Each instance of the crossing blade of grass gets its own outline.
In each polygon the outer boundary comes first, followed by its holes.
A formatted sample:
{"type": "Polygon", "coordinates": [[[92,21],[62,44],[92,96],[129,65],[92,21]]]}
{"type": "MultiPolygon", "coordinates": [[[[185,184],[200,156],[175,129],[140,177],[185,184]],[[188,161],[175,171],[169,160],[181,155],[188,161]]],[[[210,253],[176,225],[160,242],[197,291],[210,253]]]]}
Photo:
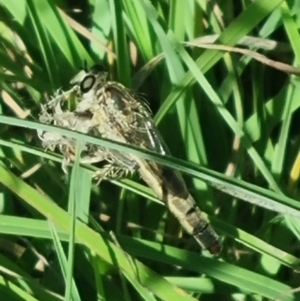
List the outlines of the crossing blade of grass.
{"type": "Polygon", "coordinates": [[[196,164],[168,156],[161,155],[151,151],[146,150],[113,141],[107,139],[97,138],[68,130],[34,122],[3,116],[0,115],[0,123],[3,123],[12,125],[53,132],[56,132],[69,137],[77,139],[97,145],[118,150],[122,152],[128,152],[143,158],[165,165],[196,177],[204,181],[210,185],[220,190],[233,196],[254,204],[264,207],[268,209],[298,217],[300,206],[296,201],[281,194],[249,184],[245,182],[228,177],[216,172],[200,167],[196,164]]]}
{"type": "MultiPolygon", "coordinates": [[[[87,220],[89,209],[89,203],[91,188],[91,172],[95,172],[98,170],[96,167],[83,164],[83,169],[80,174],[82,177],[80,180],[81,185],[79,186],[77,191],[78,195],[79,202],[78,207],[78,216],[81,221],[87,222],[87,220]]],[[[0,145],[14,149],[20,151],[28,153],[35,155],[40,158],[42,158],[56,162],[62,163],[63,160],[62,155],[58,155],[53,153],[49,153],[36,148],[30,146],[14,142],[7,141],[0,139],[0,145]]],[[[150,188],[138,183],[128,179],[122,179],[118,181],[112,179],[110,182],[122,188],[124,188],[136,193],[152,201],[163,205],[163,202],[159,200],[155,196],[153,192],[150,188]]]]}
{"type": "MultiPolygon", "coordinates": [[[[59,261],[63,276],[65,280],[65,300],[67,301],[74,300],[79,301],[81,300],[79,294],[78,289],[73,278],[73,255],[67,259],[64,252],[60,239],[55,226],[51,221],[48,222],[50,231],[55,248],[59,261]]],[[[69,250],[73,249],[70,245],[71,244],[70,240],[72,237],[72,231],[70,236],[69,234],[69,237],[69,250]]],[[[71,228],[73,227],[72,219],[70,222],[72,223],[71,228]]],[[[74,246],[74,241],[73,244],[74,246]]]]}
{"type": "Polygon", "coordinates": [[[81,186],[79,182],[80,175],[80,169],[79,164],[81,149],[81,143],[79,140],[76,145],[75,160],[71,175],[70,187],[69,200],[69,211],[71,222],[70,233],[68,243],[68,258],[66,258],[64,251],[60,242],[59,237],[53,224],[49,221],[49,225],[52,234],[60,264],[62,269],[66,284],[65,287],[65,300],[68,301],[73,300],[78,301],[82,300],[79,295],[78,289],[73,278],[74,261],[75,247],[75,241],[77,210],[77,197],[76,188],[81,186]]]}
{"type": "Polygon", "coordinates": [[[66,275],[66,282],[65,295],[66,301],[73,300],[79,301],[80,297],[77,288],[73,279],[74,260],[75,252],[75,243],[76,223],[76,219],[78,215],[77,212],[77,205],[78,201],[77,198],[78,194],[76,193],[77,189],[76,188],[81,186],[79,181],[80,175],[81,170],[79,166],[80,156],[82,148],[82,144],[81,141],[77,141],[76,145],[75,154],[75,161],[72,169],[71,176],[70,184],[69,199],[68,203],[69,207],[68,211],[71,217],[71,227],[68,252],[68,257],[66,275]]]}
{"type": "Polygon", "coordinates": [[[7,141],[0,139],[0,145],[3,146],[11,148],[19,151],[23,151],[37,156],[43,158],[51,160],[57,162],[62,162],[62,156],[56,155],[58,154],[53,154],[47,153],[42,150],[23,144],[22,145],[20,141],[17,142],[7,141]]]}
{"type": "Polygon", "coordinates": [[[293,96],[295,88],[294,86],[289,86],[285,104],[284,105],[282,125],[278,141],[275,147],[274,155],[272,159],[272,168],[271,166],[272,171],[277,177],[279,179],[283,172],[284,163],[286,156],[287,150],[286,150],[288,143],[289,135],[289,131],[291,126],[292,116],[292,108],[293,96]]]}
{"type": "Polygon", "coordinates": [[[79,166],[79,168],[80,172],[78,174],[79,178],[74,188],[76,192],[76,215],[78,219],[85,223],[88,223],[88,219],[90,206],[90,198],[92,186],[92,174],[91,170],[89,170],[81,166],[79,166]]]}
{"type": "MultiPolygon", "coordinates": [[[[77,186],[78,200],[78,216],[81,221],[87,222],[87,219],[89,211],[89,204],[90,194],[92,186],[91,177],[91,172],[95,172],[99,169],[93,166],[83,164],[82,170],[80,173],[82,176],[80,180],[81,185],[77,186]]],[[[28,153],[35,155],[40,158],[42,158],[56,162],[62,163],[63,160],[62,155],[58,155],[53,153],[48,153],[39,149],[26,145],[14,142],[7,141],[0,139],[0,145],[14,149],[20,151],[28,153]]],[[[163,205],[163,202],[159,200],[155,196],[153,192],[150,188],[138,183],[128,179],[120,179],[119,181],[111,180],[110,182],[122,188],[124,188],[136,193],[152,201],[163,205]]]]}

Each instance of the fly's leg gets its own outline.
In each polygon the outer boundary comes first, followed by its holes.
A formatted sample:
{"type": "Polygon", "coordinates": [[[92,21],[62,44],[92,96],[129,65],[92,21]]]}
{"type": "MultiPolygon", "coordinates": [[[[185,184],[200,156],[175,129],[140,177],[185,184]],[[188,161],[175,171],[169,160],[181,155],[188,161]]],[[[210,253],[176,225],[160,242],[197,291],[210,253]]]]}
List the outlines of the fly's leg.
{"type": "Polygon", "coordinates": [[[128,174],[132,173],[132,170],[131,170],[126,167],[117,165],[118,164],[114,164],[108,163],[110,164],[107,164],[102,168],[95,172],[93,178],[97,180],[97,185],[104,179],[113,179],[115,180],[120,179],[127,176],[128,174]]]}
{"type": "Polygon", "coordinates": [[[130,165],[127,165],[122,162],[109,159],[107,164],[97,171],[95,173],[93,177],[97,180],[97,185],[99,185],[102,180],[105,179],[111,179],[115,180],[123,178],[133,174],[136,170],[137,168],[137,164],[136,166],[135,162],[130,165]]]}

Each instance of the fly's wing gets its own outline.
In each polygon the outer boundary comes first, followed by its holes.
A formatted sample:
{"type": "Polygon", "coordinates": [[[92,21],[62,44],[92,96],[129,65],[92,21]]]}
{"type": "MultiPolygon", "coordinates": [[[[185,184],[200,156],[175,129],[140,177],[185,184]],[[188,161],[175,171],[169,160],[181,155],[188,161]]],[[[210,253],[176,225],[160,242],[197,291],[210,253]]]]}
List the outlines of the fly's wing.
{"type": "Polygon", "coordinates": [[[143,116],[137,115],[135,119],[137,124],[134,130],[134,134],[129,138],[130,142],[142,148],[154,151],[160,154],[165,155],[170,153],[164,141],[154,123],[151,117],[147,116],[143,116]]]}

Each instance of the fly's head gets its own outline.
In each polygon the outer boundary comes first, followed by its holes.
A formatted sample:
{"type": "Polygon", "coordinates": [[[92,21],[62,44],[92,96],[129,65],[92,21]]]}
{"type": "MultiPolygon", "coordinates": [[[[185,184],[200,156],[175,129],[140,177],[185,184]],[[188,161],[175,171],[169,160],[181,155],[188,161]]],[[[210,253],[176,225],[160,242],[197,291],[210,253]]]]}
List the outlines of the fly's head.
{"type": "Polygon", "coordinates": [[[92,111],[93,107],[97,102],[97,94],[105,84],[107,81],[107,74],[100,65],[95,65],[88,70],[82,70],[71,80],[71,84],[80,87],[81,97],[76,109],[76,112],[81,113],[89,111],[92,111]]]}
{"type": "Polygon", "coordinates": [[[106,81],[107,74],[96,65],[89,70],[83,70],[71,81],[79,87],[81,96],[75,111],[76,116],[87,114],[91,119],[91,123],[93,127],[93,135],[99,136],[120,142],[133,144],[146,148],[153,145],[153,134],[149,139],[149,132],[148,128],[152,118],[150,109],[147,103],[141,99],[135,94],[121,84],[113,81],[106,81]]]}
{"type": "Polygon", "coordinates": [[[87,107],[89,105],[101,104],[109,108],[109,111],[122,112],[123,115],[128,115],[132,112],[146,111],[150,113],[150,110],[147,103],[141,100],[134,94],[125,87],[117,82],[107,81],[107,72],[104,71],[100,65],[95,65],[88,70],[82,70],[72,79],[71,83],[80,87],[81,95],[81,103],[77,108],[77,112],[79,111],[83,112],[87,107]]]}

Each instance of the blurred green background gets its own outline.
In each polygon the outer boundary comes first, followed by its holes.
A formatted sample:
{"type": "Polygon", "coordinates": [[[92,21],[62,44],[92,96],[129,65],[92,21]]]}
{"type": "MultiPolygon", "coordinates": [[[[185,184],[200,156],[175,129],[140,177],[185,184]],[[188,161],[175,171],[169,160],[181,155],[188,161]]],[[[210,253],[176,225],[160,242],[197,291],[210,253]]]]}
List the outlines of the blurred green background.
{"type": "Polygon", "coordinates": [[[299,124],[300,88],[298,79],[300,54],[300,1],[264,0],[249,1],[239,0],[210,1],[200,0],[123,0],[42,1],[38,0],[0,0],[0,124],[0,134],[0,300],[253,300],[300,300],[299,287],[299,200],[300,145],[299,124]],[[190,191],[222,238],[223,250],[215,259],[200,250],[191,237],[182,232],[178,224],[138,177],[112,182],[104,181],[98,186],[91,180],[93,167],[80,167],[76,161],[68,176],[61,169],[62,155],[42,149],[35,130],[42,127],[37,123],[40,107],[58,91],[69,89],[69,81],[85,64],[89,66],[100,62],[109,73],[110,80],[118,81],[148,100],[156,123],[174,157],[184,159],[165,162],[186,172],[185,178],[190,191]],[[296,209],[295,217],[274,212],[240,200],[212,188],[199,179],[206,178],[223,186],[230,192],[239,191],[247,199],[259,205],[264,201],[276,210],[296,209]]]}

